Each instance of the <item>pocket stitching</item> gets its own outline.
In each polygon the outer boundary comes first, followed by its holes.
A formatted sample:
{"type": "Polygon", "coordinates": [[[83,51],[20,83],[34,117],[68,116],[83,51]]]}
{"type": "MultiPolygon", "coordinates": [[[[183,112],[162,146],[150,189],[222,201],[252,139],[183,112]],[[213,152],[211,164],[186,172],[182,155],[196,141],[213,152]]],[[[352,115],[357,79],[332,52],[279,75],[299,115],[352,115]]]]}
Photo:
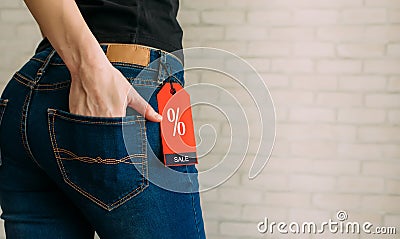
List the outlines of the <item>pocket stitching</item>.
{"type": "MultiPolygon", "coordinates": [[[[57,164],[62,174],[63,179],[66,183],[99,206],[109,211],[110,211],[138,194],[148,187],[148,171],[146,157],[147,159],[147,151],[145,147],[146,142],[142,143],[142,152],[144,152],[144,156],[140,158],[142,158],[142,168],[141,172],[142,178],[142,183],[135,189],[121,198],[109,205],[106,204],[96,197],[87,192],[82,189],[68,178],[65,168],[61,161],[61,158],[58,151],[57,152],[58,147],[56,138],[55,133],[55,116],[63,117],[63,116],[55,113],[57,110],[51,108],[48,112],[48,128],[50,136],[53,151],[56,156],[57,164]],[[143,175],[146,174],[146,176],[143,175]]],[[[139,123],[142,138],[146,140],[146,135],[143,135],[143,129],[145,128],[144,121],[139,119],[134,121],[139,123]]],[[[75,120],[72,118],[64,117],[65,119],[75,120]]],[[[122,122],[114,122],[114,124],[118,123],[120,124],[122,122]]],[[[82,121],[85,122],[90,122],[88,121],[82,121]]],[[[104,122],[98,122],[101,123],[106,123],[104,122]]],[[[76,120],[79,122],[81,120],[76,120]]]]}
{"type": "Polygon", "coordinates": [[[126,117],[94,117],[90,116],[78,115],[67,112],[62,112],[58,110],[50,108],[48,110],[48,114],[53,114],[51,115],[57,116],[66,120],[73,121],[81,123],[93,124],[106,125],[120,125],[131,124],[139,122],[144,120],[142,116],[136,116],[135,119],[129,119],[126,117]],[[78,119],[81,118],[85,118],[89,116],[88,120],[78,119]],[[111,120],[118,120],[116,119],[121,119],[121,121],[114,122],[111,120]],[[66,115],[70,113],[70,116],[66,115]],[[92,118],[90,121],[89,118],[92,118]]]}

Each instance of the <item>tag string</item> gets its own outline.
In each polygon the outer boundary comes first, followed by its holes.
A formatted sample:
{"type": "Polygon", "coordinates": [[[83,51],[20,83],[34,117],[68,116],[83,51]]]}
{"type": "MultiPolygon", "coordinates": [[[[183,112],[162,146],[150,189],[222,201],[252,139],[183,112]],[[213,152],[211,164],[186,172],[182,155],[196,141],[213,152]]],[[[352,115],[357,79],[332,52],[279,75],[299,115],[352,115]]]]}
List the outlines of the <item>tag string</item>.
{"type": "Polygon", "coordinates": [[[177,77],[173,75],[172,76],[170,72],[172,72],[167,68],[170,68],[169,64],[167,63],[161,63],[161,64],[167,73],[170,85],[170,92],[173,96],[176,92],[176,90],[173,85],[172,77],[176,78],[177,77]],[[168,64],[168,67],[167,66],[168,64]]]}

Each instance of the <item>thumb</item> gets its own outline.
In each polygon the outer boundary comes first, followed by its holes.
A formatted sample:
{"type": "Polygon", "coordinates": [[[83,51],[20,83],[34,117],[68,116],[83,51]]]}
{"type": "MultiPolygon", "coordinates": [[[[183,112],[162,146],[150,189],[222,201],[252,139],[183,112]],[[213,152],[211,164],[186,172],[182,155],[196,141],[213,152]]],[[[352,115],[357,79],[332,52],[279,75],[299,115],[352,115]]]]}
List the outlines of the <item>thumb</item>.
{"type": "Polygon", "coordinates": [[[127,96],[127,98],[128,106],[134,109],[142,115],[147,119],[154,122],[159,122],[162,120],[162,116],[156,112],[146,100],[132,87],[131,88],[127,96]]]}

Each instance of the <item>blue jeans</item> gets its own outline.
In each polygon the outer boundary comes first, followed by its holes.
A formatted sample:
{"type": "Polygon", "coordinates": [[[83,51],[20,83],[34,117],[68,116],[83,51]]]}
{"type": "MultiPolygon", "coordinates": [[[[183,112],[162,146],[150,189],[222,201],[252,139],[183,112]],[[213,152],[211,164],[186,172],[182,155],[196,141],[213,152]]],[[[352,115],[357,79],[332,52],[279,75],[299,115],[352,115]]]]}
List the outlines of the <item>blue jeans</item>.
{"type": "MultiPolygon", "coordinates": [[[[5,221],[7,239],[93,239],[95,230],[101,239],[181,239],[205,239],[204,227],[198,189],[197,170],[194,165],[188,166],[166,167],[161,163],[162,153],[159,123],[149,122],[129,107],[126,117],[98,117],[86,116],[69,113],[69,104],[70,74],[59,55],[50,47],[36,54],[11,78],[1,96],[0,105],[0,204],[3,212],[2,217],[5,221]]],[[[150,63],[147,67],[121,62],[113,62],[135,89],[157,110],[156,94],[167,79],[184,85],[182,65],[177,58],[158,49],[150,48],[150,63]],[[174,77],[168,77],[171,73],[175,72],[174,77]]],[[[104,44],[102,48],[106,53],[108,45],[104,44]]]]}

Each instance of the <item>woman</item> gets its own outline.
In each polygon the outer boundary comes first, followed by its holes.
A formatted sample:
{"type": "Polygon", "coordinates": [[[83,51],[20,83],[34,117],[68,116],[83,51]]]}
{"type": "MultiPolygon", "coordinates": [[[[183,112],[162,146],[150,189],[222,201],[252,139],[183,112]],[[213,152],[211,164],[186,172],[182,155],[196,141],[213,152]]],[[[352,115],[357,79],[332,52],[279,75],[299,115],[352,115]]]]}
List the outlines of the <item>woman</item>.
{"type": "Polygon", "coordinates": [[[0,182],[0,199],[7,238],[30,239],[93,239],[95,230],[101,239],[116,238],[167,238],[176,239],[205,238],[198,188],[196,167],[192,165],[167,167],[161,164],[162,152],[159,122],[163,119],[157,112],[157,94],[167,81],[184,85],[182,70],[183,54],[171,53],[182,48],[182,31],[176,19],[178,0],[73,0],[48,1],[44,0],[25,0],[26,4],[39,25],[44,38],[38,47],[34,56],[15,74],[2,93],[0,101],[0,147],[1,151],[0,182]],[[166,172],[179,172],[178,176],[166,172]],[[163,182],[161,186],[157,182],[163,182]]]}

